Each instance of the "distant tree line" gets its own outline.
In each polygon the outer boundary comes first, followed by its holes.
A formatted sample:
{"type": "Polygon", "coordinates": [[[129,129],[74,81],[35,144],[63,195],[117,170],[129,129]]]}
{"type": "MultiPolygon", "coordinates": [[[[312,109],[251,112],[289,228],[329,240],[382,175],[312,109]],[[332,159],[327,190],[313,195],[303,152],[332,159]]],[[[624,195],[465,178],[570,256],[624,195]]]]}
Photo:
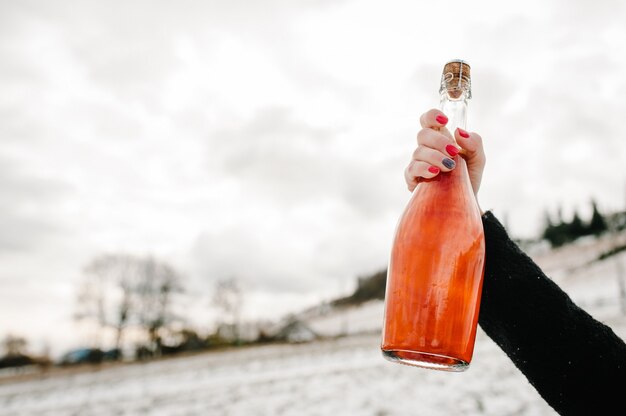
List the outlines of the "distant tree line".
{"type": "Polygon", "coordinates": [[[223,278],[215,281],[211,305],[219,312],[215,332],[202,337],[187,322],[187,317],[176,308],[187,301],[183,275],[168,263],[150,256],[143,257],[123,253],[101,255],[94,258],[83,270],[83,279],[79,282],[74,319],[80,322],[89,322],[97,328],[91,347],[70,351],[67,355],[68,364],[88,362],[95,363],[122,358],[122,349],[134,344],[134,358],[145,359],[154,357],[229,345],[240,345],[250,341],[249,325],[244,342],[241,336],[241,312],[243,305],[243,292],[238,279],[234,277],[223,278]],[[110,343],[101,340],[104,334],[114,335],[113,349],[104,351],[99,346],[110,343]]]}
{"type": "MultiPolygon", "coordinates": [[[[129,360],[143,360],[167,355],[261,342],[280,342],[273,328],[267,329],[267,322],[241,322],[244,295],[239,279],[233,276],[216,280],[210,301],[212,307],[219,311],[214,331],[203,335],[190,326],[182,307],[188,300],[184,276],[171,264],[151,256],[138,256],[125,253],[97,255],[83,269],[83,276],[77,283],[74,318],[78,323],[86,323],[94,329],[89,344],[65,352],[54,365],[100,364],[108,361],[129,360]]],[[[54,363],[46,356],[35,356],[27,353],[27,338],[9,334],[0,343],[0,369],[10,367],[49,366],[54,363]]]]}
{"type": "Polygon", "coordinates": [[[388,270],[384,269],[374,273],[357,278],[357,287],[351,295],[340,298],[332,302],[334,306],[358,305],[369,300],[378,299],[384,299],[385,296],[387,271],[388,270]]]}
{"type": "Polygon", "coordinates": [[[182,275],[170,264],[150,256],[144,257],[121,253],[97,256],[84,267],[82,279],[78,283],[74,317],[76,321],[89,323],[95,330],[88,345],[66,351],[58,360],[52,361],[47,352],[41,356],[32,355],[27,350],[28,341],[24,337],[8,334],[0,342],[0,369],[14,368],[17,375],[26,367],[39,367],[46,370],[51,366],[93,365],[122,360],[142,360],[190,352],[260,343],[283,342],[302,342],[302,327],[291,322],[275,325],[266,321],[242,322],[241,314],[245,297],[239,279],[235,277],[216,279],[210,300],[211,306],[219,312],[214,330],[203,335],[190,326],[180,308],[188,299],[182,275]]]}
{"type": "Polygon", "coordinates": [[[595,201],[591,199],[592,213],[590,220],[586,222],[581,219],[577,211],[574,212],[571,221],[565,221],[562,216],[561,209],[558,210],[556,220],[552,219],[549,213],[545,213],[545,225],[541,237],[550,243],[552,247],[558,247],[573,241],[584,236],[598,236],[609,230],[607,219],[599,211],[595,201]]]}

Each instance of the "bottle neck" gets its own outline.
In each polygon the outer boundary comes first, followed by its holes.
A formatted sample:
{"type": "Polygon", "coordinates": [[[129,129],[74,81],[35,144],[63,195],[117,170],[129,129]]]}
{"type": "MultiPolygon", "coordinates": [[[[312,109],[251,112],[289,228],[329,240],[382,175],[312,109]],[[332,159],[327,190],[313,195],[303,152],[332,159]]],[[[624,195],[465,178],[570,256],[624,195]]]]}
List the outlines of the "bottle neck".
{"type": "MultiPolygon", "coordinates": [[[[466,129],[467,116],[469,93],[468,89],[457,89],[450,93],[444,90],[441,94],[440,108],[448,118],[448,122],[445,126],[451,134],[454,141],[454,133],[457,128],[466,129]]],[[[465,160],[461,156],[456,156],[452,158],[456,162],[457,167],[445,175],[438,175],[443,182],[452,183],[456,183],[465,182],[465,189],[471,192],[471,184],[469,177],[465,160]]]]}
{"type": "Polygon", "coordinates": [[[453,98],[445,91],[441,93],[440,108],[449,120],[446,126],[453,135],[456,128],[466,129],[468,100],[468,92],[464,91],[458,98],[453,98]]]}

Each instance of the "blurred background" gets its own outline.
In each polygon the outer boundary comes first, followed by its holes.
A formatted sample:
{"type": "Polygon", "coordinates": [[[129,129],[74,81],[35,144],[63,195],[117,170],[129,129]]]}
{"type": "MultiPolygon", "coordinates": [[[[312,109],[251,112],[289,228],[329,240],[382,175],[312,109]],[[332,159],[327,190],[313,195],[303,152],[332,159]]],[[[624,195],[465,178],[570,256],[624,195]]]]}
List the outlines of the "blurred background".
{"type": "Polygon", "coordinates": [[[482,209],[492,209],[512,234],[578,302],[620,331],[623,321],[626,188],[624,115],[626,111],[626,6],[620,1],[452,2],[287,0],[49,2],[0,0],[0,337],[1,341],[0,414],[273,414],[554,414],[490,340],[480,333],[471,379],[392,366],[378,354],[385,269],[396,222],[410,196],[402,175],[415,147],[420,114],[438,105],[438,86],[444,62],[454,58],[466,59],[472,67],[472,92],[467,129],[483,135],[488,161],[479,197],[482,209]],[[450,394],[457,394],[456,407],[448,408],[450,394]],[[181,353],[187,358],[163,359],[181,353]],[[104,389],[114,380],[118,389],[104,389]],[[142,359],[146,366],[128,364],[142,359]]]}

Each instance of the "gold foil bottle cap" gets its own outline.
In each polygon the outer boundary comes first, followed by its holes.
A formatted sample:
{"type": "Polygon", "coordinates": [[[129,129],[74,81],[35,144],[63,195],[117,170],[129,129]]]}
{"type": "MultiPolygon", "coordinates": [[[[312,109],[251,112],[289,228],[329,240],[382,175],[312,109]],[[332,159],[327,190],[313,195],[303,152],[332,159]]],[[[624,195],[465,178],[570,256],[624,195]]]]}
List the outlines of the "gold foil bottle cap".
{"type": "Polygon", "coordinates": [[[467,93],[466,98],[471,98],[471,67],[467,62],[459,59],[448,61],[444,66],[441,81],[440,93],[447,92],[450,97],[454,99],[459,98],[463,92],[467,93]]]}

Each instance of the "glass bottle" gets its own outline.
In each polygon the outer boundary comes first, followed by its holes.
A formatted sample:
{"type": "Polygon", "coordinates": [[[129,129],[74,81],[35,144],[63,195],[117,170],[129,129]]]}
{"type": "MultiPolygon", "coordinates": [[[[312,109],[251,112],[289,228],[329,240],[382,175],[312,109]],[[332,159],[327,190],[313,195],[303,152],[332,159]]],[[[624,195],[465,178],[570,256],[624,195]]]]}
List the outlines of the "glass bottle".
{"type": "MultiPolygon", "coordinates": [[[[442,172],[431,179],[422,179],[416,188],[397,226],[388,268],[383,331],[381,348],[385,358],[404,364],[449,371],[464,371],[470,363],[474,348],[484,269],[485,243],[480,211],[471,184],[465,160],[459,154],[453,158],[457,166],[448,173],[442,172]]],[[[444,66],[440,89],[441,103],[440,107],[449,120],[446,126],[452,135],[457,127],[466,128],[467,102],[471,97],[470,66],[462,60],[452,60],[444,66]]]]}

